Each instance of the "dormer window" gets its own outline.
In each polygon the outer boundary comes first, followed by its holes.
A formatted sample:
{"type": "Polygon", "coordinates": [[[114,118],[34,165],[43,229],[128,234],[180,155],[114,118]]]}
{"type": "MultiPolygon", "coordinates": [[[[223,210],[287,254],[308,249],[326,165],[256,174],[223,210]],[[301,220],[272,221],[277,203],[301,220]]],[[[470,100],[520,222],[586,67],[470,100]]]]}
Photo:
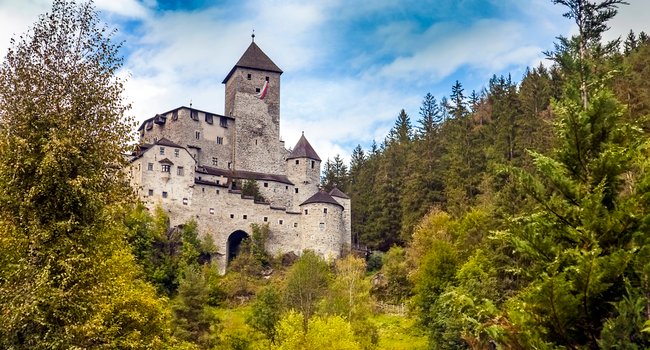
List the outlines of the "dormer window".
{"type": "Polygon", "coordinates": [[[178,119],[178,110],[176,110],[172,112],[172,120],[175,121],[178,119]]]}
{"type": "Polygon", "coordinates": [[[198,121],[199,119],[198,115],[198,111],[194,110],[191,110],[190,112],[190,116],[192,120],[198,121]]]}
{"type": "Polygon", "coordinates": [[[227,128],[227,123],[228,125],[227,118],[225,117],[221,117],[220,120],[220,126],[226,128],[227,128]]]}
{"type": "Polygon", "coordinates": [[[206,123],[211,124],[213,124],[213,115],[209,113],[206,113],[205,115],[205,119],[206,123]]]}

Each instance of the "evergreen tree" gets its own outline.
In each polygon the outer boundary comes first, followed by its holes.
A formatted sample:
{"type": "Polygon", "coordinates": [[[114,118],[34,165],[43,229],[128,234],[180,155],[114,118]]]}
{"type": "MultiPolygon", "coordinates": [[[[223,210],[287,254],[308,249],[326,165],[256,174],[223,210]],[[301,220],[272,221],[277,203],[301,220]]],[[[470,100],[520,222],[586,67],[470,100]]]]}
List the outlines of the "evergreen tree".
{"type": "Polygon", "coordinates": [[[117,46],[111,42],[112,32],[101,26],[98,15],[90,3],[78,4],[69,1],[55,0],[50,13],[40,17],[30,31],[12,44],[0,68],[0,213],[0,241],[2,245],[0,257],[0,347],[10,349],[91,348],[127,348],[140,349],[161,348],[169,335],[168,320],[169,314],[151,286],[139,280],[139,271],[126,244],[127,229],[121,219],[133,202],[127,182],[120,171],[131,125],[123,118],[128,106],[122,100],[122,82],[115,75],[121,64],[117,46]]]}
{"type": "Polygon", "coordinates": [[[420,108],[420,118],[418,121],[419,125],[417,129],[417,134],[420,139],[427,137],[427,135],[434,135],[437,131],[439,125],[442,121],[442,116],[440,111],[440,107],[437,101],[434,96],[429,93],[427,93],[424,98],[422,104],[420,108]]]}

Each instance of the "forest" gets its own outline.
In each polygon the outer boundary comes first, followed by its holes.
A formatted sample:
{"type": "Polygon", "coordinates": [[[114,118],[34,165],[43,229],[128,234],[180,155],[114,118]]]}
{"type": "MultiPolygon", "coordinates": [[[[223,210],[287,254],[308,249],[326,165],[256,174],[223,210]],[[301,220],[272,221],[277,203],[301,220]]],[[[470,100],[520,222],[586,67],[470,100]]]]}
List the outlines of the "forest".
{"type": "MultiPolygon", "coordinates": [[[[650,347],[650,37],[642,31],[607,43],[601,37],[624,0],[553,0],[577,26],[576,36],[558,37],[547,63],[529,69],[519,81],[510,76],[493,76],[482,90],[467,92],[457,80],[447,96],[436,97],[424,92],[417,120],[401,110],[385,140],[366,149],[355,147],[349,165],[339,156],[325,162],[321,186],[328,190],[336,186],[351,197],[353,243],[343,258],[331,261],[305,250],[302,255],[269,256],[264,247],[269,226],[251,226],[251,235],[222,276],[211,261],[216,249],[209,236],[200,236],[193,221],[173,228],[161,207],[151,213],[137,201],[122,171],[133,121],[123,119],[129,107],[122,95],[124,82],[116,74],[123,63],[112,31],[103,26],[92,4],[55,0],[50,15],[41,17],[28,33],[13,41],[0,70],[0,349],[644,349],[650,347]]],[[[252,182],[246,190],[256,194],[252,182]]]]}

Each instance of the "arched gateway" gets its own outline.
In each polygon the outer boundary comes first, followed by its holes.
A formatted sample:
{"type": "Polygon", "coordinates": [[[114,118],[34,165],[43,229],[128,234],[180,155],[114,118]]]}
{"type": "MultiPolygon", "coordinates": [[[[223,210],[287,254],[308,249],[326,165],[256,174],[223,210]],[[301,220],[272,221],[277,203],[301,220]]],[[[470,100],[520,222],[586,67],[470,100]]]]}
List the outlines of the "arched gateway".
{"type": "Polygon", "coordinates": [[[249,239],[250,237],[245,231],[241,230],[237,230],[230,234],[227,241],[227,261],[228,263],[234,259],[238,254],[242,243],[244,239],[249,239]]]}

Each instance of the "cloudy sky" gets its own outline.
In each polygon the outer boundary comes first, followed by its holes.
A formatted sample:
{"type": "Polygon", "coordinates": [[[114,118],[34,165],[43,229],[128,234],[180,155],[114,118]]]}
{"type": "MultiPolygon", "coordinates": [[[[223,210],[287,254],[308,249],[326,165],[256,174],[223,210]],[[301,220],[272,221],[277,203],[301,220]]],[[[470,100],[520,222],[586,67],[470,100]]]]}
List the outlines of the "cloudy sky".
{"type": "MultiPolygon", "coordinates": [[[[212,1],[191,0],[96,0],[95,4],[108,24],[118,29],[118,38],[125,41],[122,53],[126,58],[122,75],[128,77],[125,94],[133,106],[131,113],[140,121],[179,106],[192,104],[196,108],[223,114],[224,86],[221,81],[250,44],[251,32],[255,30],[257,44],[282,69],[281,134],[288,146],[294,145],[303,131],[323,160],[339,154],[347,159],[357,143],[367,148],[373,140],[382,141],[402,107],[416,123],[423,95],[430,91],[437,99],[448,95],[455,79],[462,83],[467,93],[483,88],[493,74],[511,74],[515,81],[520,80],[527,66],[535,66],[545,59],[541,52],[552,49],[555,36],[571,34],[575,29],[571,21],[562,17],[564,9],[548,0],[231,0],[212,1]]],[[[10,38],[26,31],[39,14],[50,10],[50,0],[0,0],[0,55],[4,57],[10,38]]],[[[630,30],[649,32],[650,0],[628,0],[632,5],[621,8],[619,15],[611,24],[610,39],[625,34],[630,30]]]]}

